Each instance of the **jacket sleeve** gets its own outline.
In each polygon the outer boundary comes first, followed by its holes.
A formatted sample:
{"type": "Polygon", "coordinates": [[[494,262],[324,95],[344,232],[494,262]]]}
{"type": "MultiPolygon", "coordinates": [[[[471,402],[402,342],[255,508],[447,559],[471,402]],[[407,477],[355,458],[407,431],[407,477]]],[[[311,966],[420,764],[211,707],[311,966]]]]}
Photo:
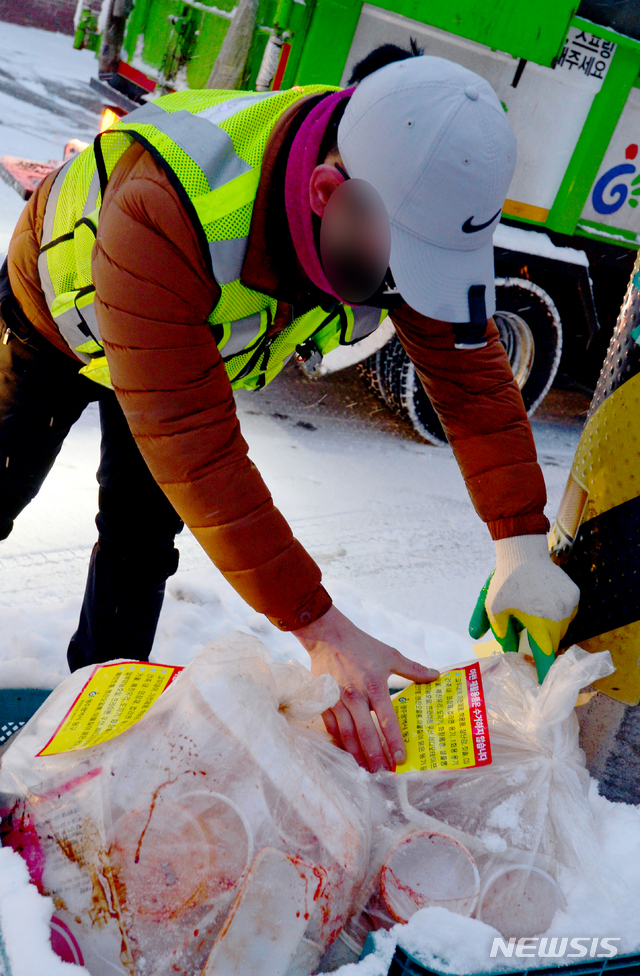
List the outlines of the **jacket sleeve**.
{"type": "Polygon", "coordinates": [[[218,299],[218,289],[205,265],[196,234],[176,194],[162,171],[145,152],[122,179],[128,161],[123,157],[113,175],[105,196],[93,258],[97,316],[116,394],[137,443],[156,481],[217,567],[240,594],[256,610],[264,613],[282,630],[294,630],[322,616],[331,605],[316,564],[295,539],[248,454],[240,429],[229,379],[206,319],[218,299]]]}
{"type": "Polygon", "coordinates": [[[487,524],[493,539],[548,532],[549,523],[544,513],[546,490],[525,408],[493,320],[489,320],[487,331],[488,341],[484,348],[473,350],[455,350],[452,324],[427,318],[405,305],[391,313],[398,337],[414,364],[419,377],[438,415],[454,452],[476,511],[487,524]]]}

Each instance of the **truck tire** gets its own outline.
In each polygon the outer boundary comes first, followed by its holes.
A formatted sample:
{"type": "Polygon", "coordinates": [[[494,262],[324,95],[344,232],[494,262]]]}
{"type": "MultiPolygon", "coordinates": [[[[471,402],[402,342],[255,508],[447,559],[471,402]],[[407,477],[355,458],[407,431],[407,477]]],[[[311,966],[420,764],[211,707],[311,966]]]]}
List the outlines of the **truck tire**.
{"type": "MultiPolygon", "coordinates": [[[[497,309],[494,318],[521,392],[528,416],[532,415],[542,401],[551,386],[559,365],[562,348],[562,332],[560,319],[555,305],[549,295],[538,285],[525,279],[504,278],[496,280],[497,309]]],[[[437,446],[445,446],[447,442],[445,433],[413,366],[395,334],[384,347],[360,364],[360,371],[372,389],[385,403],[410,422],[419,435],[427,442],[437,446]]]]}
{"type": "Polygon", "coordinates": [[[385,373],[385,365],[387,354],[387,348],[396,338],[395,334],[383,347],[376,352],[359,363],[357,367],[358,371],[374,394],[380,398],[386,405],[390,406],[385,395],[383,378],[385,373]]]}

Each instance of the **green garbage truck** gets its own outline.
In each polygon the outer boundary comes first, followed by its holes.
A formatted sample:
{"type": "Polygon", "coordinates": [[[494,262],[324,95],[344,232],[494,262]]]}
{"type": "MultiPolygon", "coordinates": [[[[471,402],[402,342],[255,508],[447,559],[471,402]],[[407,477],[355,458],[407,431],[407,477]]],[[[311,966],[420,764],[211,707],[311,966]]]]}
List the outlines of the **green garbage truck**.
{"type": "MultiPolygon", "coordinates": [[[[594,388],[640,241],[640,4],[633,0],[573,0],[376,0],[216,0],[216,4],[194,0],[102,0],[79,0],[76,45],[94,47],[101,67],[95,85],[117,115],[166,91],[189,87],[231,87],[264,90],[319,83],[346,85],[354,65],[381,43],[393,43],[408,47],[412,38],[425,53],[459,62],[487,79],[497,92],[518,140],[518,162],[494,241],[498,306],[495,318],[529,413],[538,406],[553,383],[594,388]]],[[[368,339],[333,364],[330,354],[321,371],[358,361],[371,386],[390,406],[406,416],[428,442],[445,443],[444,434],[411,365],[390,328],[382,329],[374,340],[368,339]]]]}

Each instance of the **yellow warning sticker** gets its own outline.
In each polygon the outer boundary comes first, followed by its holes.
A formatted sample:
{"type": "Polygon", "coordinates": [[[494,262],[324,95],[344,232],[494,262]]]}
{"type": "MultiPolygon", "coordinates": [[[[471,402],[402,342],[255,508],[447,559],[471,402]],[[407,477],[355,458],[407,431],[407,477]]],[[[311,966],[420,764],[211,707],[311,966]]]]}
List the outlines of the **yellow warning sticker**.
{"type": "Polygon", "coordinates": [[[44,756],[83,749],[102,743],[125,731],[139,721],[183,668],[136,661],[97,665],[89,679],[47,744],[37,755],[44,756]]]}
{"type": "Polygon", "coordinates": [[[480,668],[478,663],[445,672],[431,684],[411,684],[393,699],[393,706],[399,721],[407,754],[406,762],[396,767],[396,772],[457,769],[483,765],[491,763],[491,752],[480,668]]]}

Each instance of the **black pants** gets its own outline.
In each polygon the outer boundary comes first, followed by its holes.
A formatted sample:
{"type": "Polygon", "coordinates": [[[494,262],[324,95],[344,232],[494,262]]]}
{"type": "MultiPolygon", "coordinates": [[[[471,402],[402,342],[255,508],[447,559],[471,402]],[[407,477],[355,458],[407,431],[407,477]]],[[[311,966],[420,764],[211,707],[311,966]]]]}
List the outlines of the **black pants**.
{"type": "Polygon", "coordinates": [[[178,553],[173,540],[184,525],[151,475],[135,443],[114,393],[79,374],[80,364],[59,351],[39,335],[24,318],[10,291],[5,265],[0,271],[0,486],[0,540],[8,536],[19,513],[35,497],[57,457],[67,433],[89,403],[99,401],[101,429],[101,457],[97,475],[99,487],[98,540],[92,552],[86,588],[78,627],[69,644],[68,659],[70,670],[119,657],[147,660],[152,647],[167,580],[177,569],[178,553]]]}

